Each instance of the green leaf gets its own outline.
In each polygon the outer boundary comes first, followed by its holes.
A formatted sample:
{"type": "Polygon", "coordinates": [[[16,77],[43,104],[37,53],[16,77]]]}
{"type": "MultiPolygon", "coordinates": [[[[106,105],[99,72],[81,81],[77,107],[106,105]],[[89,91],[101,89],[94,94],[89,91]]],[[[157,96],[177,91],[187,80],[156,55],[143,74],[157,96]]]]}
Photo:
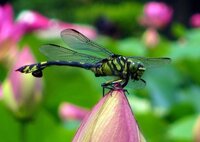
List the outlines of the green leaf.
{"type": "Polygon", "coordinates": [[[141,115],[136,114],[136,118],[138,122],[140,129],[143,135],[146,140],[146,141],[151,142],[168,142],[168,139],[166,135],[167,129],[167,123],[165,121],[151,113],[146,113],[142,114],[139,114],[141,115]]]}
{"type": "Polygon", "coordinates": [[[126,38],[126,39],[119,41],[119,54],[123,55],[136,56],[144,56],[146,52],[146,49],[145,48],[139,39],[133,38],[126,38]]]}
{"type": "Polygon", "coordinates": [[[171,140],[176,141],[191,142],[193,139],[193,129],[195,122],[197,118],[197,116],[195,115],[191,116],[187,116],[176,121],[172,124],[169,127],[168,135],[171,140]]]}

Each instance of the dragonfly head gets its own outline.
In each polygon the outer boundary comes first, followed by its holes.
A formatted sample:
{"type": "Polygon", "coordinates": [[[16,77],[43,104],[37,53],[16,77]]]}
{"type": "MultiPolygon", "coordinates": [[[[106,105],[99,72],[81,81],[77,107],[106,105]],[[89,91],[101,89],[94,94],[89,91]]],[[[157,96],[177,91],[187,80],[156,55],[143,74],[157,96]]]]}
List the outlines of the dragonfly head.
{"type": "Polygon", "coordinates": [[[140,80],[143,74],[146,69],[142,63],[140,62],[132,62],[130,65],[130,71],[131,79],[136,80],[140,80]]]}

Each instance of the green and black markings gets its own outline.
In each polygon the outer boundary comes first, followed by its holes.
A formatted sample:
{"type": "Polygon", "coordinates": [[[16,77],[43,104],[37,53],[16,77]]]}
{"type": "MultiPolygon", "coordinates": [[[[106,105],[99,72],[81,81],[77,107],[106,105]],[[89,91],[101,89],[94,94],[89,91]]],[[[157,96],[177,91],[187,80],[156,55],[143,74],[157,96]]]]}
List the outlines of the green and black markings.
{"type": "Polygon", "coordinates": [[[131,56],[133,57],[128,57],[115,54],[108,50],[98,45],[90,40],[85,36],[77,31],[73,29],[66,29],[61,32],[61,37],[63,40],[69,47],[65,47],[53,44],[45,45],[39,50],[51,60],[29,65],[23,66],[16,70],[22,73],[32,73],[33,76],[38,77],[42,77],[42,70],[47,67],[56,65],[59,66],[67,66],[78,67],[90,70],[94,73],[96,77],[107,76],[113,76],[117,78],[106,82],[102,84],[103,88],[109,88],[113,89],[117,86],[122,88],[126,86],[129,82],[136,83],[140,83],[136,87],[141,87],[145,86],[146,82],[141,78],[146,69],[164,65],[170,63],[170,58],[150,58],[131,56]]]}

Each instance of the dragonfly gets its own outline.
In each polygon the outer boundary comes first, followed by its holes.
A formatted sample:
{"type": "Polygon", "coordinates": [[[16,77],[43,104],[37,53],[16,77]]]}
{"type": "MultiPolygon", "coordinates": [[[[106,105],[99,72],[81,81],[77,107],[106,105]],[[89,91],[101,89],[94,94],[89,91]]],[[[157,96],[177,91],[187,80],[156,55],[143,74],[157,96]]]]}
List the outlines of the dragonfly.
{"type": "Polygon", "coordinates": [[[93,72],[96,77],[103,77],[110,76],[114,78],[103,83],[102,82],[103,92],[104,96],[104,88],[114,89],[119,88],[124,88],[128,84],[132,84],[131,86],[134,88],[142,88],[146,85],[146,81],[142,77],[147,68],[148,69],[162,66],[170,63],[171,59],[166,57],[152,58],[143,57],[135,56],[126,56],[115,54],[107,49],[97,44],[89,39],[84,35],[77,31],[73,29],[65,29],[60,33],[62,40],[69,46],[66,47],[54,44],[48,44],[41,46],[40,50],[43,54],[49,58],[49,60],[33,64],[27,65],[21,67],[16,70],[22,73],[31,73],[35,77],[43,77],[43,71],[46,67],[55,66],[68,66],[77,67],[89,70],[93,72]]]}

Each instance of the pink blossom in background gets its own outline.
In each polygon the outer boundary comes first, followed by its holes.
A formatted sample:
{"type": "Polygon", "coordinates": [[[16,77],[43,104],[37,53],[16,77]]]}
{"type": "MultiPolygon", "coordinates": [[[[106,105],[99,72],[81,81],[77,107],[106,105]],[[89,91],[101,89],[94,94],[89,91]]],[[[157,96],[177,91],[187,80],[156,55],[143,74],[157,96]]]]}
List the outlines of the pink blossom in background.
{"type": "Polygon", "coordinates": [[[54,38],[59,35],[60,31],[64,29],[75,29],[82,33],[88,37],[92,39],[94,39],[95,38],[97,34],[95,29],[90,26],[74,24],[61,21],[54,19],[50,19],[37,12],[28,10],[20,13],[18,17],[18,22],[27,26],[27,31],[40,30],[39,33],[44,37],[46,36],[47,38],[52,37],[54,38]]]}
{"type": "Polygon", "coordinates": [[[13,15],[13,10],[11,5],[10,4],[6,4],[2,6],[0,6],[0,44],[5,40],[10,39],[16,41],[18,41],[24,33],[26,28],[24,25],[16,22],[14,22],[13,15]]]}
{"type": "Polygon", "coordinates": [[[150,2],[146,4],[145,4],[143,12],[143,15],[140,20],[140,23],[145,26],[157,28],[162,28],[166,26],[171,21],[173,12],[172,8],[165,4],[166,3],[160,2],[150,2]]]}
{"type": "Polygon", "coordinates": [[[42,35],[47,37],[48,38],[52,36],[55,38],[55,37],[59,37],[60,39],[60,31],[67,28],[73,28],[78,30],[90,38],[95,38],[96,36],[96,32],[92,27],[88,26],[72,24],[63,22],[56,20],[50,19],[37,12],[31,11],[23,11],[19,16],[18,20],[14,22],[13,15],[13,10],[11,5],[10,4],[6,4],[2,6],[0,6],[0,60],[5,60],[4,63],[8,65],[12,65],[12,61],[15,60],[17,49],[18,51],[16,42],[17,43],[25,33],[34,31],[39,30],[41,33],[38,35],[42,35]]]}
{"type": "Polygon", "coordinates": [[[42,86],[41,81],[40,79],[34,78],[31,74],[29,75],[22,74],[18,72],[14,71],[18,68],[25,64],[29,64],[35,62],[34,58],[29,48],[23,48],[23,50],[22,51],[18,53],[17,57],[18,57],[14,62],[14,64],[11,69],[6,80],[3,82],[2,87],[2,96],[5,103],[14,113],[18,118],[30,117],[35,110],[37,106],[40,102],[42,98],[41,93],[42,86]]]}
{"type": "Polygon", "coordinates": [[[190,19],[190,25],[194,28],[199,28],[200,26],[200,13],[195,13],[197,14],[192,15],[190,19]]]}
{"type": "MultiPolygon", "coordinates": [[[[13,10],[11,5],[10,4],[6,4],[2,6],[0,6],[0,60],[6,59],[6,61],[9,60],[16,60],[12,57],[15,56],[17,48],[16,44],[20,39],[22,37],[26,30],[26,26],[24,24],[20,23],[14,22],[13,15],[13,10]]],[[[12,63],[10,62],[6,65],[11,65],[12,63]]]]}
{"type": "Polygon", "coordinates": [[[159,42],[159,35],[156,29],[152,28],[147,28],[147,29],[144,34],[143,37],[144,42],[147,47],[152,48],[156,47],[157,44],[158,46],[159,42]]]}
{"type": "Polygon", "coordinates": [[[3,95],[2,92],[2,85],[0,83],[0,100],[1,100],[3,95]]]}
{"type": "Polygon", "coordinates": [[[97,33],[95,29],[93,27],[85,25],[73,24],[61,22],[59,24],[62,29],[74,29],[85,35],[87,37],[91,39],[95,39],[97,35],[97,33]]]}
{"type": "Polygon", "coordinates": [[[89,111],[85,109],[74,105],[69,103],[63,102],[65,103],[61,103],[61,105],[59,107],[59,115],[61,118],[61,119],[65,121],[70,120],[79,120],[81,121],[87,114],[88,112],[89,111]]]}
{"type": "MultiPolygon", "coordinates": [[[[8,40],[13,40],[14,42],[18,42],[23,35],[27,32],[38,30],[45,29],[47,32],[46,36],[52,35],[52,34],[57,36],[55,31],[59,32],[64,29],[71,28],[75,29],[79,31],[88,37],[92,39],[94,39],[95,38],[97,34],[95,29],[94,28],[90,26],[74,24],[70,23],[63,22],[58,20],[50,19],[37,12],[33,11],[24,11],[18,16],[18,20],[14,23],[13,14],[13,10],[11,5],[10,4],[6,4],[2,6],[0,6],[0,45],[5,44],[4,42],[8,40]],[[49,30],[51,33],[50,35],[48,32],[49,30]],[[53,29],[53,31],[50,30],[53,29]]],[[[1,46],[0,49],[1,51],[1,48],[6,46],[1,46]]]]}
{"type": "Polygon", "coordinates": [[[25,30],[30,31],[41,29],[46,29],[50,27],[51,26],[50,22],[51,20],[37,12],[33,11],[25,10],[27,11],[22,11],[19,15],[17,19],[18,22],[23,24],[27,26],[27,29],[25,30]]]}
{"type": "Polygon", "coordinates": [[[84,119],[73,140],[73,142],[91,141],[100,142],[145,142],[144,138],[140,132],[138,125],[135,119],[127,99],[123,91],[124,90],[114,90],[116,91],[112,91],[103,97],[100,101],[84,119]]]}
{"type": "Polygon", "coordinates": [[[50,38],[60,38],[60,34],[62,30],[67,29],[74,29],[80,32],[90,39],[95,39],[97,35],[97,33],[95,29],[93,27],[85,25],[73,24],[60,21],[54,20],[52,20],[50,25],[52,25],[49,28],[37,31],[37,35],[41,38],[49,39],[50,38]]]}

